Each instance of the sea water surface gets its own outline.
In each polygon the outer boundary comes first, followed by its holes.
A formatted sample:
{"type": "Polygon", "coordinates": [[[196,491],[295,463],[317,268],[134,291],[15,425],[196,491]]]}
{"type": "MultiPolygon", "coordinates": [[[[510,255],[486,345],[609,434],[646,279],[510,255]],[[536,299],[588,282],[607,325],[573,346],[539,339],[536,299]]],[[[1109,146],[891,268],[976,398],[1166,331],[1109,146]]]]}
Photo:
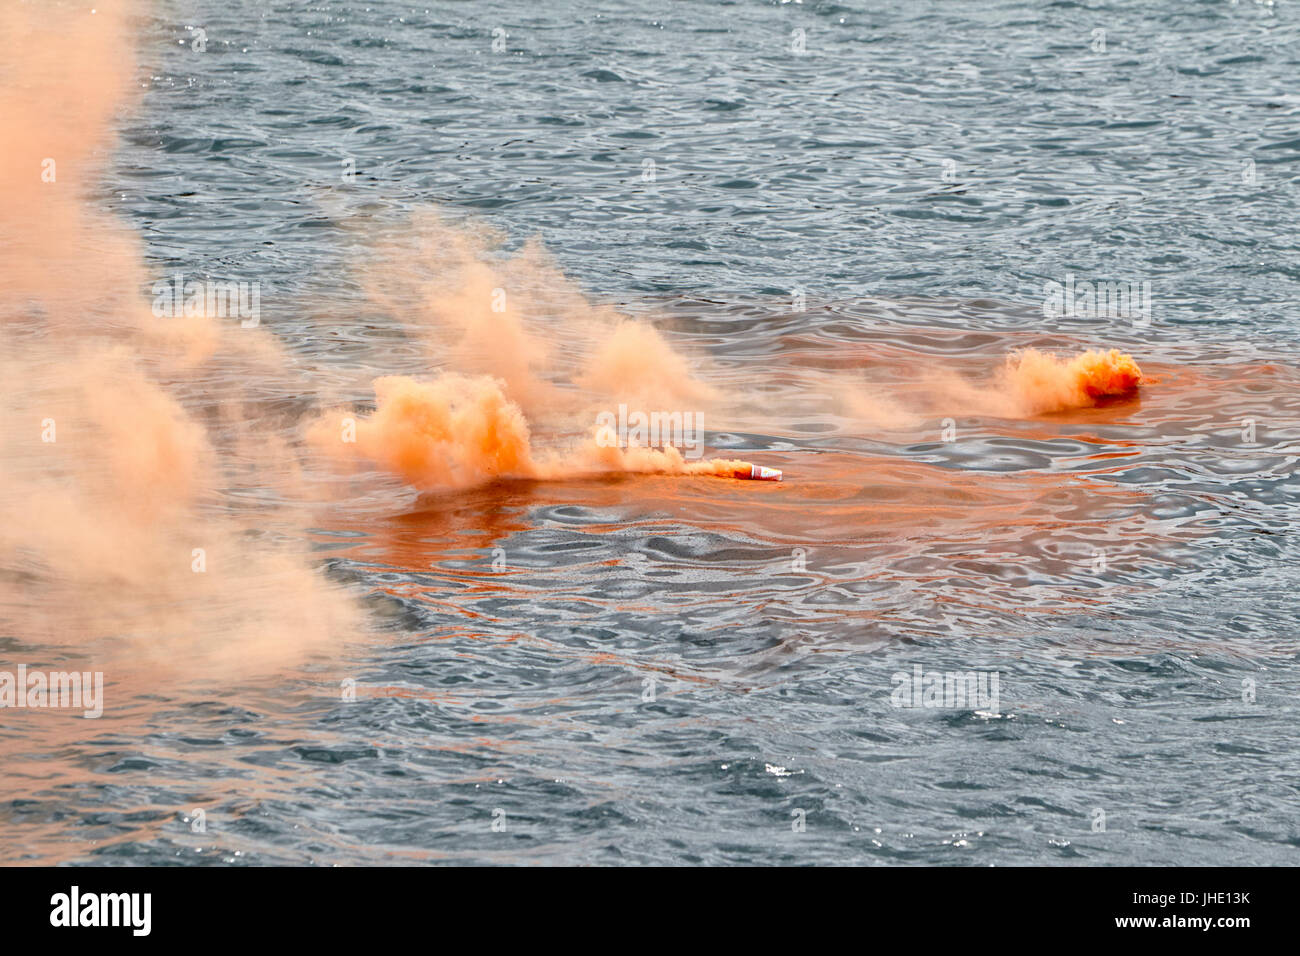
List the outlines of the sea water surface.
{"type": "MultiPolygon", "coordinates": [[[[373,375],[435,370],[398,315],[378,309],[352,267],[374,251],[365,222],[395,223],[428,206],[500,230],[508,252],[539,236],[556,268],[592,299],[656,323],[707,366],[707,381],[760,397],[707,432],[711,451],[784,469],[780,485],[642,475],[490,484],[424,495],[379,477],[297,529],[327,577],[356,591],[370,625],[343,649],[232,683],[149,661],[110,671],[103,718],[6,714],[0,860],[76,864],[1295,864],[1300,838],[1297,750],[1300,391],[1300,10],[1294,2],[601,3],[162,2],[140,20],[141,101],[126,115],[97,202],[138,232],[150,272],[260,281],[263,325],[340,400],[365,404],[373,375]],[[1124,349],[1152,380],[1137,398],[1071,412],[1005,419],[923,401],[938,373],[980,378],[1020,347],[1124,349]],[[1044,316],[1047,281],[1150,281],[1150,316],[1044,316]],[[890,694],[913,670],[996,674],[998,706],[899,707],[890,694]],[[830,372],[874,395],[920,402],[916,419],[886,424],[823,399],[830,372]]],[[[305,397],[286,386],[261,397],[292,445],[305,397]]],[[[10,634],[5,657],[58,660],[60,651],[10,634]]],[[[192,409],[221,406],[221,378],[185,395],[192,409]]]]}

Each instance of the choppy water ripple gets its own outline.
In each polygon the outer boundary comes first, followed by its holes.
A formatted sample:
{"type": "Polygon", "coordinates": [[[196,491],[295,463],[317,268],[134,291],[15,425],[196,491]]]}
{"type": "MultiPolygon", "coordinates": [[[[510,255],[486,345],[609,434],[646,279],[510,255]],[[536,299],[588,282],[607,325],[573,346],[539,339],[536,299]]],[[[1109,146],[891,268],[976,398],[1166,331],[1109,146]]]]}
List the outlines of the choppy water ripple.
{"type": "Polygon", "coordinates": [[[831,4],[734,3],[645,11],[632,4],[526,13],[509,4],[408,8],[393,4],[327,3],[313,9],[251,3],[209,12],[207,53],[194,56],[185,17],[159,16],[151,48],[150,112],[129,133],[134,164],[156,171],[158,149],[175,164],[170,179],[147,178],[128,193],[130,208],[150,222],[183,215],[170,237],[237,226],[221,245],[227,255],[293,271],[287,257],[312,254],[336,202],[428,202],[488,212],[519,234],[543,233],[571,272],[601,292],[680,293],[684,287],[736,295],[802,286],[822,298],[969,294],[1037,304],[1044,280],[1077,275],[1153,281],[1161,319],[1174,326],[1213,326],[1229,312],[1238,326],[1277,335],[1296,292],[1294,213],[1300,152],[1294,18],[1289,4],[935,4],[922,1],[862,10],[831,4]],[[340,162],[351,158],[363,190],[340,190],[340,162]],[[492,53],[493,30],[504,30],[504,51],[492,53]],[[806,55],[791,54],[799,30],[806,55]]]}
{"type": "MultiPolygon", "coordinates": [[[[373,375],[424,368],[424,347],[371,313],[348,267],[366,248],[356,221],[390,220],[427,203],[481,215],[518,241],[539,233],[566,274],[629,310],[654,315],[707,360],[716,382],[762,384],[763,402],[708,433],[709,447],[785,468],[787,482],[750,488],[650,477],[498,485],[424,497],[383,484],[309,533],[330,576],[358,584],[381,631],[348,654],[236,687],[153,685],[149,671],[109,677],[113,711],[51,730],[22,711],[0,729],[13,796],[0,803],[1,859],[85,864],[450,863],[1194,864],[1295,862],[1296,571],[1300,394],[1296,217],[1300,128],[1294,3],[977,3],[600,5],[249,3],[202,8],[207,52],[194,53],[191,8],[161,2],[144,26],[147,84],[101,198],[136,225],[160,278],[176,270],[264,281],[264,316],[302,365],[343,396],[373,375]],[[978,380],[1012,348],[1123,347],[1158,381],[1136,400],[1016,421],[939,403],[891,424],[865,422],[827,392],[822,372],[847,373],[862,399],[921,400],[936,370],[978,380]],[[1042,316],[1043,282],[1072,275],[1153,282],[1153,322],[1042,316]],[[894,674],[994,670],[1000,677],[1000,709],[893,707],[894,674]]],[[[302,396],[267,394],[268,415],[294,419],[302,396]]],[[[4,650],[29,660],[54,651],[12,640],[4,650]]]]}

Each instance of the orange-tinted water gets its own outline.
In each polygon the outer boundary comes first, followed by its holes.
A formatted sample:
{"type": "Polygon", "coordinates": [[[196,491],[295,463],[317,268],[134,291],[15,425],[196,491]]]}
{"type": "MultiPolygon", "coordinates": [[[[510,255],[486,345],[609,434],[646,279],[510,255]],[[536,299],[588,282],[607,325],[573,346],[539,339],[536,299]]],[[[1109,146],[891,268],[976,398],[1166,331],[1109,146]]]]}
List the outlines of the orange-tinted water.
{"type": "MultiPolygon", "coordinates": [[[[920,752],[898,714],[871,710],[910,653],[939,665],[1105,669],[1008,695],[1008,717],[1045,733],[1084,713],[1100,722],[1141,720],[1143,702],[1173,684],[1213,687],[1210,720],[1243,678],[1298,650],[1263,568],[1284,565],[1294,529],[1294,455],[1300,432],[1300,380],[1293,355],[1180,334],[1044,330],[1031,308],[946,302],[829,303],[793,315],[771,300],[615,307],[587,299],[536,241],[509,255],[488,228],[421,209],[379,224],[358,216],[342,225],[367,251],[327,295],[282,299],[264,328],[199,318],[159,320],[143,291],[167,269],[146,257],[133,231],[104,213],[97,188],[134,85],[131,7],[36,15],[19,5],[0,12],[0,36],[21,35],[7,68],[21,81],[1,95],[0,214],[4,407],[0,427],[0,632],[7,664],[104,671],[104,717],[18,708],[3,715],[0,856],[6,862],[197,858],[303,862],[529,858],[529,851],[481,847],[448,798],[482,786],[526,820],[565,799],[590,807],[612,792],[636,809],[629,768],[682,787],[748,766],[724,811],[788,828],[787,807],[745,803],[783,778],[765,766],[781,747],[830,782],[814,798],[835,814],[837,791],[872,792],[873,768],[920,752]],[[703,415],[703,456],[601,445],[596,416],[622,405],[703,415]],[[743,461],[783,470],[782,483],[733,480],[743,461]],[[422,832],[364,829],[408,811],[422,832]],[[199,835],[183,819],[194,806],[212,810],[213,830],[199,835]],[[422,830],[465,837],[458,853],[427,844],[422,830]],[[58,158],[57,181],[34,176],[47,154],[58,158]],[[646,677],[660,680],[659,697],[642,698],[646,677]]],[[[1112,762],[1078,772],[1083,756],[1042,758],[1066,785],[1111,777],[1141,742],[1109,737],[1112,762]]],[[[952,717],[944,760],[960,759],[986,724],[952,717]]],[[[946,788],[942,768],[872,807],[946,788]]],[[[1016,733],[998,727],[976,742],[994,750],[1016,733]]],[[[903,819],[948,810],[944,792],[903,819]]]]}

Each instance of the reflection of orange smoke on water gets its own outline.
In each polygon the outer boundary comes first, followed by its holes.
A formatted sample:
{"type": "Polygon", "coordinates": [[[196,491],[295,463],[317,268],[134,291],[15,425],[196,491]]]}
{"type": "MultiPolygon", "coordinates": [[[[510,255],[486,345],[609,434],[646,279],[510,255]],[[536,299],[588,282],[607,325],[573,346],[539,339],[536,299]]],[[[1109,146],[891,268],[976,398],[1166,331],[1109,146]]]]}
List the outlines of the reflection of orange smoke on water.
{"type": "Polygon", "coordinates": [[[317,446],[329,452],[353,453],[376,463],[418,488],[467,487],[497,478],[562,479],[604,473],[629,473],[781,480],[781,472],[735,459],[687,460],[677,448],[619,447],[613,430],[603,425],[572,449],[534,451],[529,425],[520,407],[508,398],[500,381],[489,377],[446,374],[428,383],[401,376],[382,377],[374,382],[377,404],[374,414],[364,419],[338,412],[312,424],[307,435],[317,446]]]}

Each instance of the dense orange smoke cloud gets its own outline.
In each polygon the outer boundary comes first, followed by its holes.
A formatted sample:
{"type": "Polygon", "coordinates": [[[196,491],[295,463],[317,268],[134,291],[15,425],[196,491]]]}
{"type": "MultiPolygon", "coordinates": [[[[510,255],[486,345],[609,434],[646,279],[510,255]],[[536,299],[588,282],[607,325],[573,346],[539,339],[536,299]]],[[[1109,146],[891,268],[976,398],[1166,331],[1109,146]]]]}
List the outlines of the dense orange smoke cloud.
{"type": "Polygon", "coordinates": [[[1145,379],[1134,357],[1116,350],[1088,350],[1072,355],[1059,355],[1033,348],[1014,350],[982,380],[941,366],[919,354],[910,360],[916,367],[889,370],[895,377],[907,380],[907,387],[837,383],[828,387],[851,417],[862,424],[881,429],[909,429],[931,425],[935,416],[975,415],[1009,419],[1024,419],[1049,414],[1091,408],[1105,401],[1137,395],[1145,379]]]}
{"type": "Polygon", "coordinates": [[[378,407],[369,417],[335,410],[307,428],[312,445],[336,459],[371,461],[417,488],[465,487],[500,477],[552,479],[615,471],[684,475],[728,475],[749,463],[689,461],[676,448],[620,447],[592,427],[599,413],[623,403],[642,410],[702,414],[713,407],[719,393],[698,376],[696,365],[653,326],[591,301],[556,267],[536,240],[513,255],[502,254],[503,236],[475,221],[451,223],[433,209],[424,209],[374,241],[377,252],[359,266],[371,298],[422,343],[439,372],[383,376],[372,383],[378,407]],[[543,451],[534,448],[539,430],[543,451]]]}
{"type": "Polygon", "coordinates": [[[1108,351],[1090,350],[1073,357],[1062,357],[1030,348],[1008,356],[999,380],[1023,414],[1042,414],[1092,406],[1102,399],[1127,395],[1136,391],[1142,381],[1142,372],[1131,356],[1112,348],[1108,351]]]}
{"type": "Polygon", "coordinates": [[[65,306],[52,311],[52,323],[69,324],[99,296],[98,280],[120,274],[141,275],[141,267],[132,247],[111,229],[107,242],[95,242],[106,217],[88,212],[83,195],[103,161],[117,108],[128,95],[135,67],[130,34],[133,3],[116,3],[92,15],[89,7],[73,9],[52,4],[7,3],[0,6],[0,38],[6,50],[0,72],[0,128],[4,135],[4,148],[0,150],[0,215],[3,219],[4,261],[0,276],[0,294],[5,310],[37,301],[65,306]]]}
{"type": "Polygon", "coordinates": [[[354,456],[374,462],[418,489],[464,488],[498,478],[561,479],[614,472],[693,476],[750,477],[752,463],[728,459],[689,460],[672,444],[661,448],[619,446],[615,432],[606,426],[596,428],[572,447],[534,452],[529,425],[520,406],[507,397],[503,383],[487,376],[465,376],[449,373],[424,383],[402,376],[383,377],[374,382],[378,408],[368,418],[340,411],[324,416],[308,427],[308,438],[318,447],[337,456],[354,456]]]}
{"type": "Polygon", "coordinates": [[[269,333],[207,319],[158,320],[143,292],[150,278],[136,236],[96,208],[91,197],[113,146],[112,129],[137,88],[134,50],[135,4],[109,2],[95,5],[7,4],[0,8],[0,33],[6,49],[0,93],[0,248],[0,375],[0,632],[35,645],[72,646],[101,662],[120,649],[131,668],[153,662],[198,673],[261,670],[353,633],[361,620],[351,599],[323,581],[298,549],[275,544],[299,534],[301,515],[275,502],[296,481],[295,468],[273,458],[278,436],[244,402],[253,385],[285,384],[278,348],[269,333]],[[263,505],[240,507],[230,491],[257,488],[263,505]]]}
{"type": "Polygon", "coordinates": [[[340,454],[354,454],[373,461],[417,488],[464,487],[502,476],[529,477],[537,472],[532,457],[529,427],[520,406],[506,397],[501,383],[489,377],[448,374],[426,383],[394,375],[374,381],[378,410],[368,418],[341,413],[326,416],[309,427],[308,436],[318,447],[340,454]]]}

